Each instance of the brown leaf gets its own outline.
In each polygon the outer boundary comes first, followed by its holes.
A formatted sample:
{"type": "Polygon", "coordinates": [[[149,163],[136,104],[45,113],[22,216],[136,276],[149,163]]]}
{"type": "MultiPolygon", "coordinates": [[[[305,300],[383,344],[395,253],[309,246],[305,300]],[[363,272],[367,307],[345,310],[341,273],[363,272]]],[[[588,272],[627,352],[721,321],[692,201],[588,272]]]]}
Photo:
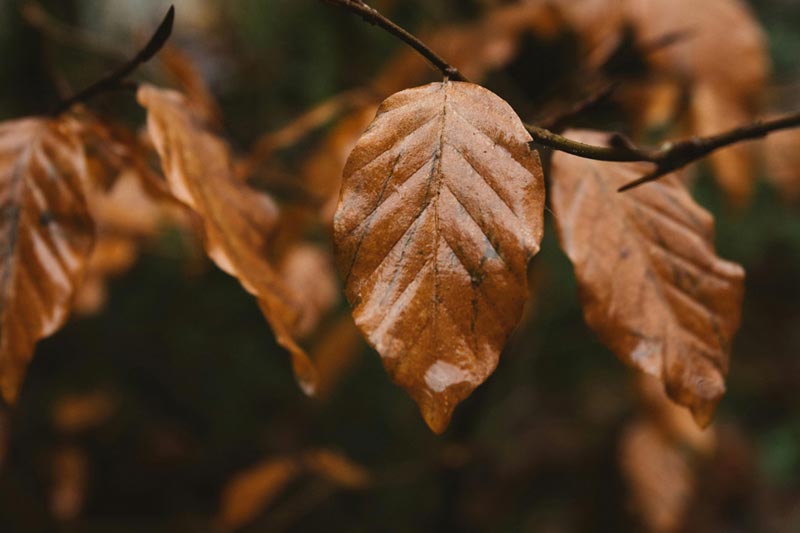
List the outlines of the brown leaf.
{"type": "Polygon", "coordinates": [[[319,373],[319,392],[316,398],[323,399],[328,398],[351,368],[356,364],[365,348],[364,343],[358,330],[349,314],[343,314],[321,334],[321,338],[316,342],[311,356],[319,373]]]}
{"type": "Polygon", "coordinates": [[[219,130],[223,126],[222,113],[214,96],[198,68],[188,54],[174,45],[167,43],[159,52],[158,57],[166,73],[181,90],[186,95],[193,112],[205,123],[219,130]]]}
{"type": "Polygon", "coordinates": [[[438,434],[446,429],[454,408],[493,372],[503,346],[519,320],[527,294],[527,262],[539,249],[543,224],[544,187],[538,155],[527,147],[530,137],[517,116],[503,100],[482,87],[466,83],[445,81],[396,93],[382,104],[377,116],[352,153],[345,169],[341,198],[334,225],[337,261],[357,325],[383,358],[386,371],[416,400],[428,425],[438,434]]]}
{"type": "MultiPolygon", "coordinates": [[[[625,193],[616,193],[618,187],[646,173],[649,165],[595,162],[558,152],[553,158],[552,202],[561,244],[574,265],[587,322],[605,344],[625,362],[662,380],[670,397],[675,401],[690,408],[701,426],[709,424],[716,405],[724,392],[731,342],[740,320],[744,273],[738,265],[721,260],[713,252],[713,218],[692,200],[675,174],[625,193]]],[[[595,145],[606,144],[606,136],[600,132],[574,131],[567,134],[572,139],[595,145]]]]}
{"type": "Polygon", "coordinates": [[[224,488],[221,495],[220,514],[220,521],[225,528],[236,529],[252,522],[275,502],[290,485],[309,475],[326,480],[335,486],[344,489],[364,489],[370,482],[371,477],[368,471],[345,456],[330,450],[321,449],[309,451],[295,456],[287,456],[268,459],[236,475],[224,488]]]}
{"type": "Polygon", "coordinates": [[[89,477],[89,462],[85,452],[78,448],[71,446],[58,450],[52,457],[52,483],[49,496],[50,509],[55,518],[62,522],[72,521],[80,515],[85,503],[89,477]]]}
{"type": "MultiPolygon", "coordinates": [[[[691,101],[692,129],[695,134],[702,137],[718,134],[751,122],[754,117],[742,105],[738,100],[723,88],[717,88],[712,85],[703,84],[694,89],[691,101]]],[[[736,144],[714,152],[709,158],[717,182],[733,206],[738,207],[746,206],[752,194],[756,176],[754,143],[750,142],[736,144]]]]}
{"type": "Polygon", "coordinates": [[[764,145],[764,157],[766,165],[767,180],[777,187],[787,201],[795,203],[800,199],[800,128],[773,133],[767,138],[764,145]]]}
{"type": "Polygon", "coordinates": [[[304,460],[305,466],[309,472],[317,475],[343,488],[356,489],[362,489],[368,486],[370,482],[370,473],[362,466],[353,462],[347,457],[339,453],[324,448],[306,453],[304,460]]]}
{"type": "Polygon", "coordinates": [[[278,343],[291,353],[295,374],[305,393],[312,394],[316,380],[313,365],[293,338],[291,333],[298,319],[298,309],[267,259],[268,240],[278,217],[277,206],[270,198],[249,188],[234,177],[229,146],[209,131],[191,112],[184,97],[178,92],[143,85],[138,92],[138,101],[148,110],[148,130],[158,151],[169,188],[176,198],[188,205],[198,216],[202,223],[206,252],[222,270],[237,278],[245,289],[257,298],[261,309],[272,328],[278,343]]]}
{"type": "Polygon", "coordinates": [[[278,458],[268,460],[235,476],[225,487],[221,497],[220,518],[223,524],[230,528],[238,528],[252,521],[277,498],[286,487],[297,478],[301,471],[297,461],[291,458],[278,458]]]}
{"type": "Polygon", "coordinates": [[[652,533],[672,533],[680,530],[683,525],[688,508],[696,489],[696,481],[691,462],[691,458],[677,445],[661,432],[655,424],[646,420],[637,420],[623,435],[620,452],[620,461],[623,476],[628,484],[632,507],[640,517],[646,532],[652,533]]]}
{"type": "Polygon", "coordinates": [[[117,407],[115,399],[107,391],[95,390],[90,392],[65,395],[58,398],[53,407],[52,414],[53,425],[62,433],[78,433],[99,426],[108,420],[115,412],[117,407]]]}
{"type": "Polygon", "coordinates": [[[293,329],[294,334],[301,339],[311,334],[325,317],[340,301],[340,290],[331,256],[320,247],[312,244],[300,242],[291,247],[281,259],[278,270],[286,286],[300,306],[300,316],[293,329]]]}
{"type": "Polygon", "coordinates": [[[647,418],[657,424],[660,430],[679,445],[699,455],[711,456],[717,447],[715,425],[704,429],[698,427],[689,411],[671,401],[665,392],[662,384],[655,378],[646,374],[640,374],[637,382],[639,400],[643,406],[647,418]]]}
{"type": "Polygon", "coordinates": [[[101,310],[107,299],[107,281],[126,272],[136,262],[142,242],[156,236],[165,223],[170,222],[184,229],[190,225],[185,208],[175,202],[158,202],[148,193],[149,189],[139,173],[130,169],[124,169],[109,190],[93,190],[88,196],[88,203],[97,228],[97,237],[84,280],[75,301],[75,311],[84,315],[93,315],[101,310]]]}
{"type": "Polygon", "coordinates": [[[677,77],[713,85],[741,98],[749,98],[762,90],[770,69],[766,36],[746,3],[740,0],[644,0],[625,0],[625,18],[635,29],[638,43],[651,44],[669,35],[683,35],[674,42],[647,54],[648,60],[654,68],[677,77]]]}
{"type": "Polygon", "coordinates": [[[341,182],[341,178],[347,159],[355,146],[358,140],[375,116],[377,106],[368,105],[349,114],[339,121],[325,139],[318,151],[304,164],[303,173],[308,189],[316,192],[322,205],[321,218],[328,228],[332,224],[334,213],[338,203],[338,195],[341,182]]]}
{"type": "Polygon", "coordinates": [[[58,330],[67,320],[76,288],[80,281],[91,250],[94,237],[92,220],[87,209],[85,190],[87,183],[87,159],[70,120],[24,119],[0,124],[0,247],[3,255],[0,261],[0,391],[8,402],[14,401],[37,342],[58,330]]]}

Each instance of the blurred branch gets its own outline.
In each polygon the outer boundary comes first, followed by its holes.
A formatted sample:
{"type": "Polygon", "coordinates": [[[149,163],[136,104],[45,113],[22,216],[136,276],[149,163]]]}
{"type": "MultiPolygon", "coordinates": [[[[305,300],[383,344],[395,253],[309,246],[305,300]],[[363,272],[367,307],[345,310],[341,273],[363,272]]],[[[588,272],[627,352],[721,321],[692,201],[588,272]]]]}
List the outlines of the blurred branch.
{"type": "MultiPolygon", "coordinates": [[[[697,137],[675,142],[666,142],[657,148],[639,147],[622,134],[613,134],[610,140],[610,146],[593,146],[573,141],[545,127],[527,124],[526,128],[533,138],[532,144],[537,144],[587,159],[615,162],[647,162],[656,165],[654,171],[620,188],[619,192],[626,191],[680,169],[707,156],[717,150],[743,141],[761,138],[775,131],[800,127],[800,112],[769,121],[759,121],[716,135],[702,138],[697,137]]],[[[367,22],[378,26],[407,43],[442,72],[445,77],[459,81],[468,81],[451,65],[418,38],[396,24],[361,0],[321,0],[333,5],[340,7],[359,15],[367,22]]],[[[648,48],[655,50],[674,44],[691,35],[691,32],[677,32],[668,35],[651,44],[648,48]]],[[[573,119],[576,114],[597,103],[591,97],[585,102],[579,103],[568,117],[573,119]]],[[[555,127],[563,127],[563,119],[548,122],[555,127]]],[[[602,91],[598,96],[603,97],[602,91]]]]}
{"type": "Polygon", "coordinates": [[[249,157],[242,164],[240,172],[245,175],[250,175],[270,158],[274,152],[293,146],[313,131],[327,123],[338,115],[351,109],[365,102],[368,98],[363,90],[353,90],[340,93],[326,100],[306,111],[278,130],[269,132],[261,136],[254,144],[249,157]]]}
{"type": "Polygon", "coordinates": [[[138,52],[134,58],[111,73],[58,105],[52,114],[56,116],[66,111],[77,103],[85,102],[97,95],[104,92],[126,88],[131,84],[125,79],[142,64],[148,61],[162,48],[169,38],[172,32],[175,11],[172,5],[163,20],[150,40],[142,50],[138,52]]]}
{"type": "Polygon", "coordinates": [[[395,23],[361,0],[321,0],[335,6],[341,7],[358,15],[364,20],[372,25],[376,25],[403,41],[414,49],[427,60],[447,78],[452,80],[465,82],[469,81],[459,72],[457,68],[451,65],[417,37],[395,23]]]}

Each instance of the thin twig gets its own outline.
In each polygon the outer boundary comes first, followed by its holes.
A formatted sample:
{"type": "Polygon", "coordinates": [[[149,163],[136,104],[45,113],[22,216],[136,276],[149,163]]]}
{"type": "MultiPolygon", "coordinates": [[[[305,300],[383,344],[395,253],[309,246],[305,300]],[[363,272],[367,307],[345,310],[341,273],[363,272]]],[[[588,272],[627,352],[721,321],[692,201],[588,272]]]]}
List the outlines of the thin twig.
{"type": "Polygon", "coordinates": [[[418,38],[386,17],[378,11],[361,0],[321,0],[334,6],[341,7],[358,15],[368,23],[378,26],[403,41],[414,49],[428,61],[446,77],[452,80],[465,82],[469,81],[460,73],[458,69],[450,64],[418,38]]]}
{"type": "MultiPolygon", "coordinates": [[[[655,165],[654,171],[620,188],[621,192],[657,179],[705,157],[718,149],[744,141],[763,137],[774,131],[800,127],[800,112],[769,121],[759,121],[716,135],[702,138],[697,137],[675,142],[667,142],[657,148],[639,147],[627,138],[619,134],[612,134],[610,146],[593,146],[571,140],[541,126],[525,124],[533,139],[532,143],[588,159],[615,162],[647,162],[655,165]]],[[[361,0],[321,0],[330,4],[341,7],[359,15],[366,21],[379,26],[407,43],[442,72],[445,76],[455,80],[466,81],[457,70],[418,38],[397,25],[361,0]]],[[[667,36],[649,47],[654,50],[671,45],[691,34],[690,32],[680,32],[667,36]]]]}
{"type": "Polygon", "coordinates": [[[52,114],[56,116],[66,111],[75,104],[87,101],[101,93],[126,87],[126,78],[142,64],[148,61],[162,48],[169,38],[173,28],[175,9],[171,6],[162,22],[146,46],[131,60],[114,71],[70,98],[60,103],[54,110],[52,114]]]}
{"type": "Polygon", "coordinates": [[[250,155],[242,167],[242,171],[247,175],[251,174],[277,151],[294,145],[304,138],[310,133],[327,123],[338,115],[368,101],[368,97],[363,90],[353,90],[341,93],[313,107],[279,129],[265,134],[254,143],[250,155]]]}
{"type": "Polygon", "coordinates": [[[720,134],[704,138],[696,137],[675,142],[667,142],[656,148],[638,147],[625,137],[618,134],[612,135],[610,146],[594,146],[574,141],[545,129],[534,125],[525,125],[534,139],[534,143],[584,158],[603,161],[622,162],[647,162],[655,165],[655,169],[650,173],[619,188],[619,193],[649,182],[654,181],[667,174],[673,172],[705,157],[718,149],[744,141],[757,139],[779,130],[800,127],[800,112],[767,121],[758,121],[720,134]]]}

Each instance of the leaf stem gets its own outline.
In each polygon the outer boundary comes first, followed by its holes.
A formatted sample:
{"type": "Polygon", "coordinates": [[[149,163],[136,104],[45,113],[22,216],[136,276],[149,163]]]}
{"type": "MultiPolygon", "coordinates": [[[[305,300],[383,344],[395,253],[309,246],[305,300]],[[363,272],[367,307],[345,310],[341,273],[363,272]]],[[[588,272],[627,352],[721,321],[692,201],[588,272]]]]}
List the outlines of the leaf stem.
{"type": "Polygon", "coordinates": [[[68,110],[75,104],[87,101],[101,93],[126,87],[126,78],[142,64],[148,61],[162,48],[169,38],[173,29],[175,10],[171,5],[165,17],[145,47],[137,53],[135,57],[117,69],[68,99],[63,101],[53,110],[52,115],[57,116],[68,110]]]}
{"type": "Polygon", "coordinates": [[[469,80],[460,73],[458,69],[449,63],[418,38],[386,17],[378,11],[361,0],[321,0],[327,3],[347,10],[358,15],[369,24],[376,25],[404,42],[414,49],[447,78],[456,81],[468,82],[469,80]]]}

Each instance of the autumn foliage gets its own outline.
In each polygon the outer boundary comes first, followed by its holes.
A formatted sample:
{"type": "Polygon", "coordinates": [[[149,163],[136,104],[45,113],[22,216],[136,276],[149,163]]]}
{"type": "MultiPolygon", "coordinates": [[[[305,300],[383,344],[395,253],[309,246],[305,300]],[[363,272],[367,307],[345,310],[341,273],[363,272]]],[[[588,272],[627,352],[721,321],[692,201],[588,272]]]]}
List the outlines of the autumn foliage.
{"type": "MultiPolygon", "coordinates": [[[[63,328],[71,313],[102,313],[109,279],[128,271],[147,242],[171,226],[254,298],[277,344],[287,355],[302,393],[325,399],[355,360],[364,340],[378,354],[389,378],[407,392],[434,434],[445,433],[457,408],[504,364],[503,353],[548,278],[536,258],[546,232],[545,211],[557,237],[546,245],[559,246],[571,264],[586,325],[603,345],[637,373],[639,414],[623,431],[620,465],[643,524],[651,531],[678,531],[697,485],[693,465],[715,449],[714,429],[705,431],[724,396],[735,336],[742,320],[745,270],[716,253],[714,218],[692,195],[693,168],[685,165],[625,193],[618,190],[653,171],[653,164],[629,158],[582,155],[580,145],[627,154],[652,143],[655,129],[666,139],[713,136],[755,121],[770,78],[766,36],[746,6],[737,0],[690,1],[654,0],[529,0],[499,5],[475,21],[420,33],[420,39],[458,69],[440,74],[409,48],[390,58],[371,84],[339,94],[244,149],[227,128],[223,110],[191,57],[174,44],[160,42],[160,71],[171,88],[144,81],[136,87],[139,122],[92,109],[88,97],[47,116],[7,119],[0,126],[0,391],[9,407],[16,402],[38,342],[63,328]],[[580,58],[551,95],[486,89],[483,82],[524,55],[526,37],[550,40],[566,33],[574,37],[580,58]],[[546,148],[531,137],[532,123],[548,125],[563,143],[578,143],[578,152],[546,148]],[[274,154],[316,138],[302,162],[286,169],[274,154]],[[612,121],[589,120],[593,129],[580,129],[600,106],[617,114],[612,121]]],[[[250,524],[290,486],[323,480],[331,490],[370,490],[374,476],[346,454],[320,447],[272,457],[236,474],[222,492],[216,526],[233,530],[250,524]]],[[[764,156],[771,178],[790,200],[798,198],[797,131],[788,129],[761,143],[731,143],[709,155],[711,173],[732,211],[747,208],[757,186],[759,156],[764,156]]],[[[65,522],[76,516],[83,502],[70,495],[85,492],[86,456],[66,444],[52,463],[66,487],[54,487],[53,509],[65,522]]],[[[101,392],[64,402],[54,416],[56,426],[69,435],[102,424],[118,408],[112,395],[101,392]]],[[[357,0],[327,2],[344,8],[371,9],[357,0]]],[[[166,41],[173,20],[167,18],[154,39],[166,41]]],[[[0,418],[0,464],[4,425],[0,418]]]]}

